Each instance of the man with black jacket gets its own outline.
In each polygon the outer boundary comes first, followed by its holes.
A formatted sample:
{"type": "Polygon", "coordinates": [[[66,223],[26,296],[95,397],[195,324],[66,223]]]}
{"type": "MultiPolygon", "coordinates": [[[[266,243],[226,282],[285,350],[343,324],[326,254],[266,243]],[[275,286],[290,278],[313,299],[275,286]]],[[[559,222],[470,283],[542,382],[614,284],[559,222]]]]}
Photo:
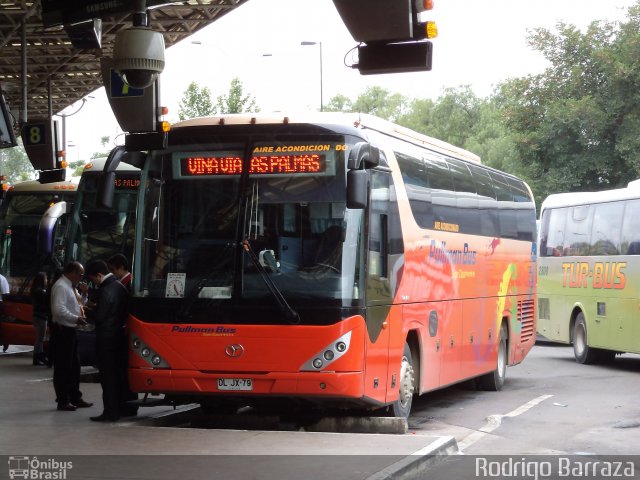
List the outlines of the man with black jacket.
{"type": "Polygon", "coordinates": [[[92,421],[103,422],[113,422],[119,419],[126,400],[127,383],[126,378],[126,356],[127,342],[125,332],[126,309],[128,298],[127,290],[109,270],[106,263],[100,259],[89,263],[86,267],[86,275],[97,288],[93,318],[96,328],[97,361],[101,379],[103,406],[103,414],[91,418],[92,421]]]}

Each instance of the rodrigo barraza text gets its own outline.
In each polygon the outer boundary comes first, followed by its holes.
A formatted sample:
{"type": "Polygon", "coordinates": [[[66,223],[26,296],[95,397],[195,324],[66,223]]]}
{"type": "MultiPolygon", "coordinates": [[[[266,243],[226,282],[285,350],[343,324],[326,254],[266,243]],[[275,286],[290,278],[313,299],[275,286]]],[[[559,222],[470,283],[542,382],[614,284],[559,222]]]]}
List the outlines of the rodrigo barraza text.
{"type": "Polygon", "coordinates": [[[544,461],[524,458],[516,459],[511,458],[503,461],[492,461],[480,457],[475,460],[475,475],[479,478],[508,478],[512,477],[523,478],[530,478],[536,480],[543,478],[595,478],[599,479],[608,478],[633,478],[635,474],[633,461],[609,461],[580,459],[580,461],[566,457],[559,457],[554,461],[544,461]]]}

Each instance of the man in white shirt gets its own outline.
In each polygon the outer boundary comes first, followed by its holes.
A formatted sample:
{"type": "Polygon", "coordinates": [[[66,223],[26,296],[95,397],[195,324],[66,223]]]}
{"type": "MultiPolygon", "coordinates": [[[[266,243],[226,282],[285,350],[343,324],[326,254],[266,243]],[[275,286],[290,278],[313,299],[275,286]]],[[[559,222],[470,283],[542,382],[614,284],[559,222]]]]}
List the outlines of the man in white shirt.
{"type": "Polygon", "coordinates": [[[78,262],[73,261],[67,264],[64,268],[62,276],[53,284],[51,291],[51,304],[53,331],[53,364],[54,370],[53,381],[58,403],[57,409],[61,411],[73,411],[77,408],[86,408],[94,405],[83,400],[81,391],[79,390],[80,376],[80,363],[77,344],[76,327],[87,323],[81,305],[82,299],[76,288],[84,274],[84,267],[78,262]]]}

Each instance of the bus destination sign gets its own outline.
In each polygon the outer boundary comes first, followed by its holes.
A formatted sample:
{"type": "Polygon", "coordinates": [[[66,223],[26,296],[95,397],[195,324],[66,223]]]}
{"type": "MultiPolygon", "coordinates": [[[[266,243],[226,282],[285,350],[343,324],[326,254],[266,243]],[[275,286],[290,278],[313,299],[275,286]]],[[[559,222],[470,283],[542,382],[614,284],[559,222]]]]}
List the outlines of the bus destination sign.
{"type": "MultiPolygon", "coordinates": [[[[321,174],[325,172],[326,166],[326,155],[314,153],[301,153],[299,154],[259,154],[252,157],[250,161],[250,174],[264,175],[281,174],[289,175],[304,174],[321,174]]],[[[180,158],[180,172],[182,177],[240,175],[243,169],[242,158],[238,156],[189,155],[180,158]]]]}

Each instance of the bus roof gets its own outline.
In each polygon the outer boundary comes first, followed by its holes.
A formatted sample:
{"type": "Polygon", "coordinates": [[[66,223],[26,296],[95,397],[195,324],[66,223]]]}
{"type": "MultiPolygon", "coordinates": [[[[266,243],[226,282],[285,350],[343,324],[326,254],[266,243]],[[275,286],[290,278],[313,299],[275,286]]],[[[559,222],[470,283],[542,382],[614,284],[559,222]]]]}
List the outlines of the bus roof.
{"type": "MultiPolygon", "coordinates": [[[[83,172],[87,171],[98,172],[102,172],[108,157],[98,157],[100,158],[92,159],[91,161],[84,165],[84,169],[83,172]]],[[[138,172],[141,170],[138,168],[123,162],[120,162],[117,167],[115,171],[122,172],[126,171],[133,172],[138,172]]]]}
{"type": "Polygon", "coordinates": [[[41,192],[45,193],[52,192],[56,193],[66,191],[70,191],[74,192],[77,188],[77,182],[69,181],[65,181],[46,183],[41,183],[36,180],[31,180],[18,183],[12,186],[8,191],[13,194],[20,193],[28,193],[41,192]]]}
{"type": "Polygon", "coordinates": [[[440,140],[428,136],[372,115],[359,113],[321,112],[309,112],[307,113],[296,113],[289,116],[277,113],[254,113],[232,114],[208,117],[200,117],[179,122],[173,125],[171,129],[178,129],[196,126],[219,125],[297,124],[338,125],[352,127],[356,129],[370,129],[429,149],[441,153],[451,155],[476,163],[481,163],[480,157],[473,153],[440,140]]]}
{"type": "Polygon", "coordinates": [[[570,206],[586,205],[609,202],[613,201],[640,198],[640,179],[629,182],[628,186],[623,188],[594,192],[573,192],[554,194],[548,196],[542,203],[541,210],[548,208],[554,208],[570,206]]]}

